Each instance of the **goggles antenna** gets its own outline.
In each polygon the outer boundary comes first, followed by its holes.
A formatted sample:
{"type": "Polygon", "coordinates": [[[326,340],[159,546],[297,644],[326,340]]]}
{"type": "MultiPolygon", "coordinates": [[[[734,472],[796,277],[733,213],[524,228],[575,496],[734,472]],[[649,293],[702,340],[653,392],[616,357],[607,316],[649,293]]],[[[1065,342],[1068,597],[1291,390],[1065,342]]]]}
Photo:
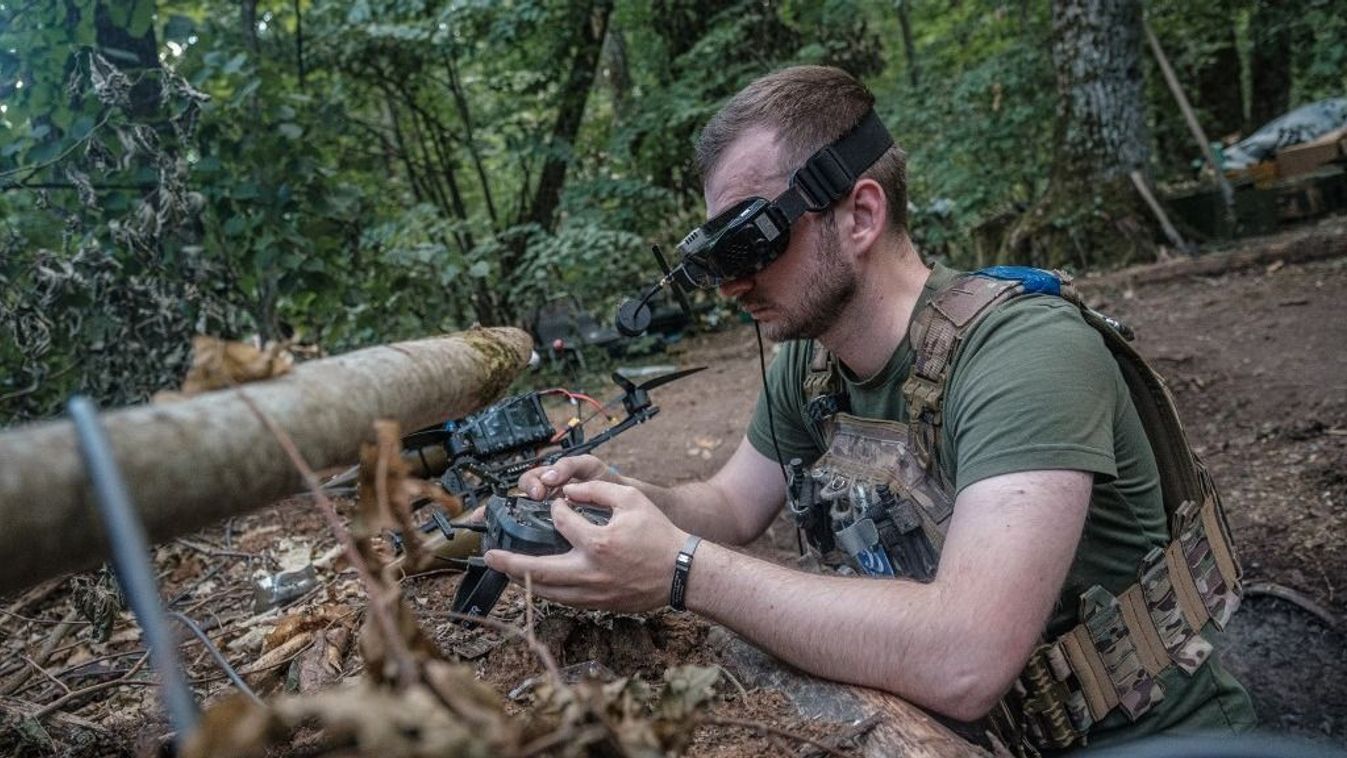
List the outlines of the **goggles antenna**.
{"type": "MultiPolygon", "coordinates": [[[[657,292],[675,281],[677,269],[671,269],[658,245],[654,245],[651,249],[664,275],[639,299],[624,299],[618,310],[616,320],[616,328],[622,335],[630,337],[639,336],[649,328],[653,316],[648,302],[657,292]]],[[[681,289],[675,283],[674,290],[681,308],[691,321],[692,315],[690,304],[681,289]]]]}

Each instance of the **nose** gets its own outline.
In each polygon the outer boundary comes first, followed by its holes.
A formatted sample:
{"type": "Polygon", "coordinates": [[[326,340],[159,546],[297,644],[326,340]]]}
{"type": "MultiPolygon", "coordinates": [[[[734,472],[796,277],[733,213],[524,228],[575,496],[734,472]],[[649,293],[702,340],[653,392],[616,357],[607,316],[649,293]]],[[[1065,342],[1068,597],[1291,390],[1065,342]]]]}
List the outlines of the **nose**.
{"type": "Polygon", "coordinates": [[[753,285],[753,276],[746,276],[738,278],[724,281],[719,287],[719,291],[722,296],[729,298],[736,299],[750,290],[753,285]]]}

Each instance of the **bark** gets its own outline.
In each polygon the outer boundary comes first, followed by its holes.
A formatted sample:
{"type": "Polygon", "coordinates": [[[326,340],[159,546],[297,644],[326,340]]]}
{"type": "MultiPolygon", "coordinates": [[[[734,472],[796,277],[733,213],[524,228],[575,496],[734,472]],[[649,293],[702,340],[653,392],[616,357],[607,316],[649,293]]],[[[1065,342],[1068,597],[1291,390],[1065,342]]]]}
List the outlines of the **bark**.
{"type": "MultiPolygon", "coordinates": [[[[497,398],[527,361],[532,340],[521,330],[498,328],[373,348],[302,364],[278,379],[198,396],[174,404],[134,407],[104,414],[102,421],[149,538],[159,540],[198,529],[222,518],[262,506],[302,489],[302,482],[275,439],[238,394],[242,393],[290,435],[310,465],[317,469],[353,462],[377,419],[393,419],[409,430],[468,413],[497,398]]],[[[108,553],[71,423],[58,421],[15,428],[0,435],[0,548],[6,559],[0,566],[0,596],[51,576],[96,565],[108,553]]]]}
{"type": "Polygon", "coordinates": [[[296,19],[295,38],[295,54],[297,73],[297,81],[298,87],[301,92],[305,91],[306,70],[304,54],[304,46],[302,14],[300,0],[293,0],[293,7],[296,19]]]}
{"type": "Polygon", "coordinates": [[[1009,252],[1020,261],[1043,266],[1073,265],[1083,268],[1153,255],[1150,223],[1130,181],[1131,171],[1145,171],[1150,152],[1145,116],[1141,62],[1142,21],[1140,0],[1054,0],[1052,57],[1056,71],[1058,106],[1054,160],[1047,193],[1021,221],[1008,239],[1009,252]]]}
{"type": "Polygon", "coordinates": [[[1139,0],[1055,0],[1053,7],[1054,40],[1052,47],[1059,99],[1058,117],[1063,127],[1052,178],[1060,184],[1086,186],[1095,181],[1125,180],[1131,171],[1144,166],[1149,156],[1143,95],[1141,6],[1139,0]]]}

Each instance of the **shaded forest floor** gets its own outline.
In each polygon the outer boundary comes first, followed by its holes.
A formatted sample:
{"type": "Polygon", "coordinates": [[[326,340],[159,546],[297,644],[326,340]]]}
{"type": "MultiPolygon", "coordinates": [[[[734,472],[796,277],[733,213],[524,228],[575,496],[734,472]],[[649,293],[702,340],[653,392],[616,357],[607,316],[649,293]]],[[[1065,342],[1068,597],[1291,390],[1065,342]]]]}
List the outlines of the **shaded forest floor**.
{"type": "MultiPolygon", "coordinates": [[[[1169,378],[1192,439],[1220,483],[1249,582],[1270,582],[1292,589],[1341,617],[1347,616],[1347,323],[1340,306],[1347,287],[1347,258],[1300,264],[1272,263],[1241,272],[1138,285],[1113,276],[1088,288],[1095,303],[1135,327],[1138,347],[1169,378]]],[[[109,639],[98,643],[73,607],[99,597],[68,579],[54,581],[0,605],[0,716],[11,718],[66,697],[40,733],[0,732],[0,753],[100,755],[146,752],[166,729],[154,691],[132,669],[143,648],[128,613],[114,614],[109,639]]],[[[177,609],[199,621],[259,691],[276,691],[317,679],[305,644],[251,672],[248,667],[285,645],[283,617],[310,621],[290,624],[290,638],[319,629],[353,629],[365,598],[351,574],[319,570],[319,587],[279,614],[257,615],[253,606],[255,577],[322,556],[335,543],[306,499],[296,499],[155,548],[162,589],[177,609]]],[[[741,439],[760,381],[753,331],[742,327],[686,340],[656,362],[710,366],[703,375],[656,390],[661,415],[604,448],[603,457],[624,472],[668,484],[705,477],[726,461],[741,439]]],[[[1252,595],[1228,629],[1224,656],[1254,694],[1263,729],[1347,745],[1347,657],[1344,636],[1298,605],[1266,595],[1252,595]]],[[[617,676],[637,675],[656,683],[670,665],[717,663],[711,627],[693,616],[665,612],[636,616],[578,613],[536,602],[536,633],[563,668],[597,662],[617,676]]],[[[459,576],[441,573],[404,581],[405,594],[422,627],[440,648],[473,665],[478,677],[501,694],[510,713],[528,708],[527,681],[544,670],[527,645],[489,630],[465,630],[443,617],[459,576]]],[[[801,717],[779,691],[738,687],[726,678],[709,710],[721,722],[696,728],[690,752],[697,755],[803,754],[808,746],[795,736],[818,739],[845,729],[844,725],[801,717]],[[732,722],[772,726],[777,734],[732,722]]],[[[183,654],[198,691],[210,700],[230,688],[199,646],[187,645],[183,654]]],[[[334,681],[360,672],[360,655],[347,636],[329,634],[320,654],[340,653],[321,680],[334,681]]],[[[782,519],[750,551],[787,562],[795,551],[795,531],[782,519]]],[[[496,607],[501,620],[523,623],[525,596],[513,587],[496,607]]]]}

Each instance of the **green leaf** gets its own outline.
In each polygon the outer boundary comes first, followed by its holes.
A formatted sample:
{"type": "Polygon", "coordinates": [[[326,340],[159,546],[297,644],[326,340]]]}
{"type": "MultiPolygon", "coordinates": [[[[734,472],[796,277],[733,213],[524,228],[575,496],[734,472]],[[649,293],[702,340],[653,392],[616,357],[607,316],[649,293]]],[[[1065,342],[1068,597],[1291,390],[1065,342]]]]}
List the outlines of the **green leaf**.
{"type": "Polygon", "coordinates": [[[261,193],[261,189],[256,183],[250,182],[243,182],[236,186],[231,193],[232,197],[239,199],[253,199],[259,197],[261,193]]]}
{"type": "Polygon", "coordinates": [[[178,41],[184,41],[194,33],[195,29],[195,23],[190,17],[179,14],[173,14],[169,18],[164,27],[163,36],[165,40],[178,41]]]}
{"type": "Polygon", "coordinates": [[[149,31],[153,22],[155,7],[155,0],[137,0],[131,13],[127,28],[128,33],[135,38],[141,38],[149,31]]]}
{"type": "Polygon", "coordinates": [[[241,234],[246,230],[248,225],[246,217],[236,215],[231,217],[223,224],[223,229],[226,235],[233,237],[241,234]]]}
{"type": "Polygon", "coordinates": [[[295,123],[286,122],[281,124],[277,127],[281,134],[292,140],[298,140],[303,134],[303,128],[295,123]]]}
{"type": "Polygon", "coordinates": [[[484,278],[490,274],[490,264],[486,261],[478,261],[471,266],[468,271],[469,275],[475,278],[484,278]]]}
{"type": "Polygon", "coordinates": [[[356,0],[351,6],[347,13],[347,23],[353,25],[362,24],[368,22],[372,17],[372,12],[369,4],[367,0],[356,0]]]}
{"type": "Polygon", "coordinates": [[[247,55],[244,53],[239,53],[234,56],[224,65],[223,70],[225,74],[234,74],[239,72],[247,62],[247,55]]]}

